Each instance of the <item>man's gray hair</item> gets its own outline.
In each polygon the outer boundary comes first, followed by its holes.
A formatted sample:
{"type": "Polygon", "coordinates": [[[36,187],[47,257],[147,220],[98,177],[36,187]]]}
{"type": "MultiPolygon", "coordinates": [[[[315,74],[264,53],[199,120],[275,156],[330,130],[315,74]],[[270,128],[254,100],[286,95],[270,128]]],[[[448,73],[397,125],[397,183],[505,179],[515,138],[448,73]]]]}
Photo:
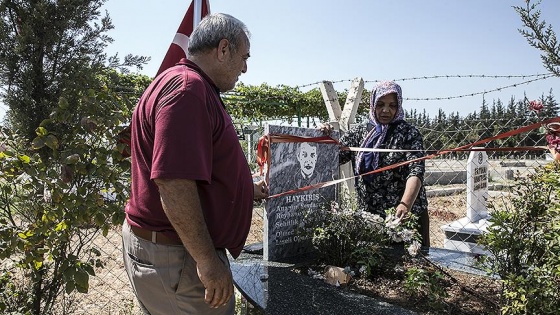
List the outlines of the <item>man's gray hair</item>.
{"type": "Polygon", "coordinates": [[[244,32],[248,39],[250,34],[245,24],[231,15],[220,13],[206,15],[197,27],[193,31],[190,38],[188,48],[188,55],[191,56],[201,52],[207,51],[217,47],[222,39],[227,39],[229,42],[230,48],[232,52],[236,52],[243,39],[242,35],[244,32]]]}

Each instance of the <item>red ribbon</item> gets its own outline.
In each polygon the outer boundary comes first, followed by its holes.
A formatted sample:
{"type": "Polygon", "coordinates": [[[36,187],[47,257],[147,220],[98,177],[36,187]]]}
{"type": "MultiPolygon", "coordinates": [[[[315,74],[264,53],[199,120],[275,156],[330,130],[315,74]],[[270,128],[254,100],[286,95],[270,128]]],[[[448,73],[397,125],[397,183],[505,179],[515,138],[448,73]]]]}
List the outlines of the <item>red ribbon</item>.
{"type": "MultiPolygon", "coordinates": [[[[260,174],[262,177],[263,173],[263,169],[265,164],[269,164],[269,147],[270,139],[268,135],[263,135],[258,141],[256,157],[257,164],[259,165],[260,169],[260,174]]],[[[267,173],[267,177],[268,179],[268,175],[267,173]]]]}
{"type": "MultiPolygon", "coordinates": [[[[547,149],[543,147],[493,148],[473,148],[473,147],[493,141],[509,137],[537,129],[544,125],[560,122],[560,117],[556,117],[537,123],[522,127],[465,145],[456,148],[441,150],[429,155],[423,157],[394,164],[387,166],[365,173],[350,177],[327,182],[320,183],[295,189],[267,197],[269,199],[291,194],[321,188],[359,177],[376,173],[392,169],[415,162],[433,158],[445,154],[453,152],[470,151],[510,151],[531,150],[540,150],[547,149]]],[[[338,141],[327,136],[319,137],[300,137],[288,135],[264,135],[259,142],[259,147],[264,138],[270,137],[267,141],[266,145],[268,150],[270,150],[269,145],[270,141],[277,142],[314,142],[338,144],[338,141]]],[[[264,165],[265,163],[269,164],[269,152],[267,152],[266,159],[262,159],[264,165]]],[[[348,149],[343,147],[341,150],[348,149]]]]}

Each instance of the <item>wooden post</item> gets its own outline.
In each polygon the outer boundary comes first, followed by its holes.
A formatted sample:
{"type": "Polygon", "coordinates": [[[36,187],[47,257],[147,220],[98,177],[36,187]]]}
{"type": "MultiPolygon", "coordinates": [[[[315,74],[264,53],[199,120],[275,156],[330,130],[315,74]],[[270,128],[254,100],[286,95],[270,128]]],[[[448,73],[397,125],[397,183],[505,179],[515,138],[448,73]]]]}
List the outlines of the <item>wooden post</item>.
{"type": "Polygon", "coordinates": [[[321,92],[326,105],[329,116],[329,121],[333,121],[338,122],[340,119],[342,112],[341,108],[338,101],[338,97],[331,81],[323,81],[320,87],[321,92]]]}
{"type": "Polygon", "coordinates": [[[364,82],[362,78],[355,78],[352,82],[351,87],[348,93],[344,108],[340,118],[340,126],[342,131],[345,132],[349,130],[351,125],[355,123],[355,116],[361,99],[364,86],[364,82]]]}
{"type": "MultiPolygon", "coordinates": [[[[335,130],[341,131],[341,135],[350,129],[350,125],[354,123],[357,110],[363,92],[364,82],[362,78],[355,78],[352,82],[343,110],[341,110],[337,95],[334,89],[332,82],[328,81],[323,81],[320,87],[329,116],[329,122],[335,130]]],[[[353,167],[351,162],[340,165],[340,178],[347,178],[353,176],[353,167]]],[[[344,181],[341,185],[341,197],[352,195],[355,191],[353,182],[344,181]]]]}

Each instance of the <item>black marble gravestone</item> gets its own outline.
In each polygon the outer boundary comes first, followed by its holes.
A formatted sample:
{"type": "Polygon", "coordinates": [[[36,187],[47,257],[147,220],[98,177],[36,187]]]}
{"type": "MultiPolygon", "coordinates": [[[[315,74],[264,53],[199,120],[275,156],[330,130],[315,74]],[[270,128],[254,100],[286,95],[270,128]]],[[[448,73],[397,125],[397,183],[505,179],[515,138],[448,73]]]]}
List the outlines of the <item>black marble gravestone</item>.
{"type": "MultiPolygon", "coordinates": [[[[336,185],[294,193],[269,199],[265,206],[265,216],[263,250],[263,255],[265,260],[284,262],[296,262],[306,259],[313,251],[309,238],[300,233],[303,219],[307,212],[329,205],[336,197],[336,185]]],[[[339,146],[335,144],[330,144],[311,142],[295,142],[279,143],[271,142],[270,147],[270,153],[268,185],[271,196],[290,191],[295,189],[330,181],[338,178],[338,160],[339,146]]],[[[317,129],[302,128],[285,126],[267,125],[265,129],[265,134],[278,135],[292,135],[304,137],[319,137],[323,134],[317,129]]],[[[333,138],[337,137],[336,133],[333,138]]]]}

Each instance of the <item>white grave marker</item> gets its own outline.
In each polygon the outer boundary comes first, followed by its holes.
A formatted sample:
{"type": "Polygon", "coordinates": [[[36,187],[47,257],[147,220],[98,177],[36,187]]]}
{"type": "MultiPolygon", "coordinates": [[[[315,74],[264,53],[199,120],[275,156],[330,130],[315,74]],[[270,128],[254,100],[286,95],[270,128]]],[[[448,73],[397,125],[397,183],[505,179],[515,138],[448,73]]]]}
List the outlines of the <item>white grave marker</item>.
{"type": "Polygon", "coordinates": [[[488,157],[485,151],[471,151],[467,163],[467,213],[465,217],[442,226],[441,227],[445,234],[444,248],[449,249],[482,254],[486,254],[486,250],[476,243],[479,236],[487,231],[489,224],[488,220],[487,201],[489,195],[488,190],[488,157]]]}
{"type": "Polygon", "coordinates": [[[467,216],[470,222],[475,222],[487,218],[488,214],[487,210],[488,188],[488,157],[486,152],[482,151],[472,151],[469,156],[467,163],[467,216]]]}

